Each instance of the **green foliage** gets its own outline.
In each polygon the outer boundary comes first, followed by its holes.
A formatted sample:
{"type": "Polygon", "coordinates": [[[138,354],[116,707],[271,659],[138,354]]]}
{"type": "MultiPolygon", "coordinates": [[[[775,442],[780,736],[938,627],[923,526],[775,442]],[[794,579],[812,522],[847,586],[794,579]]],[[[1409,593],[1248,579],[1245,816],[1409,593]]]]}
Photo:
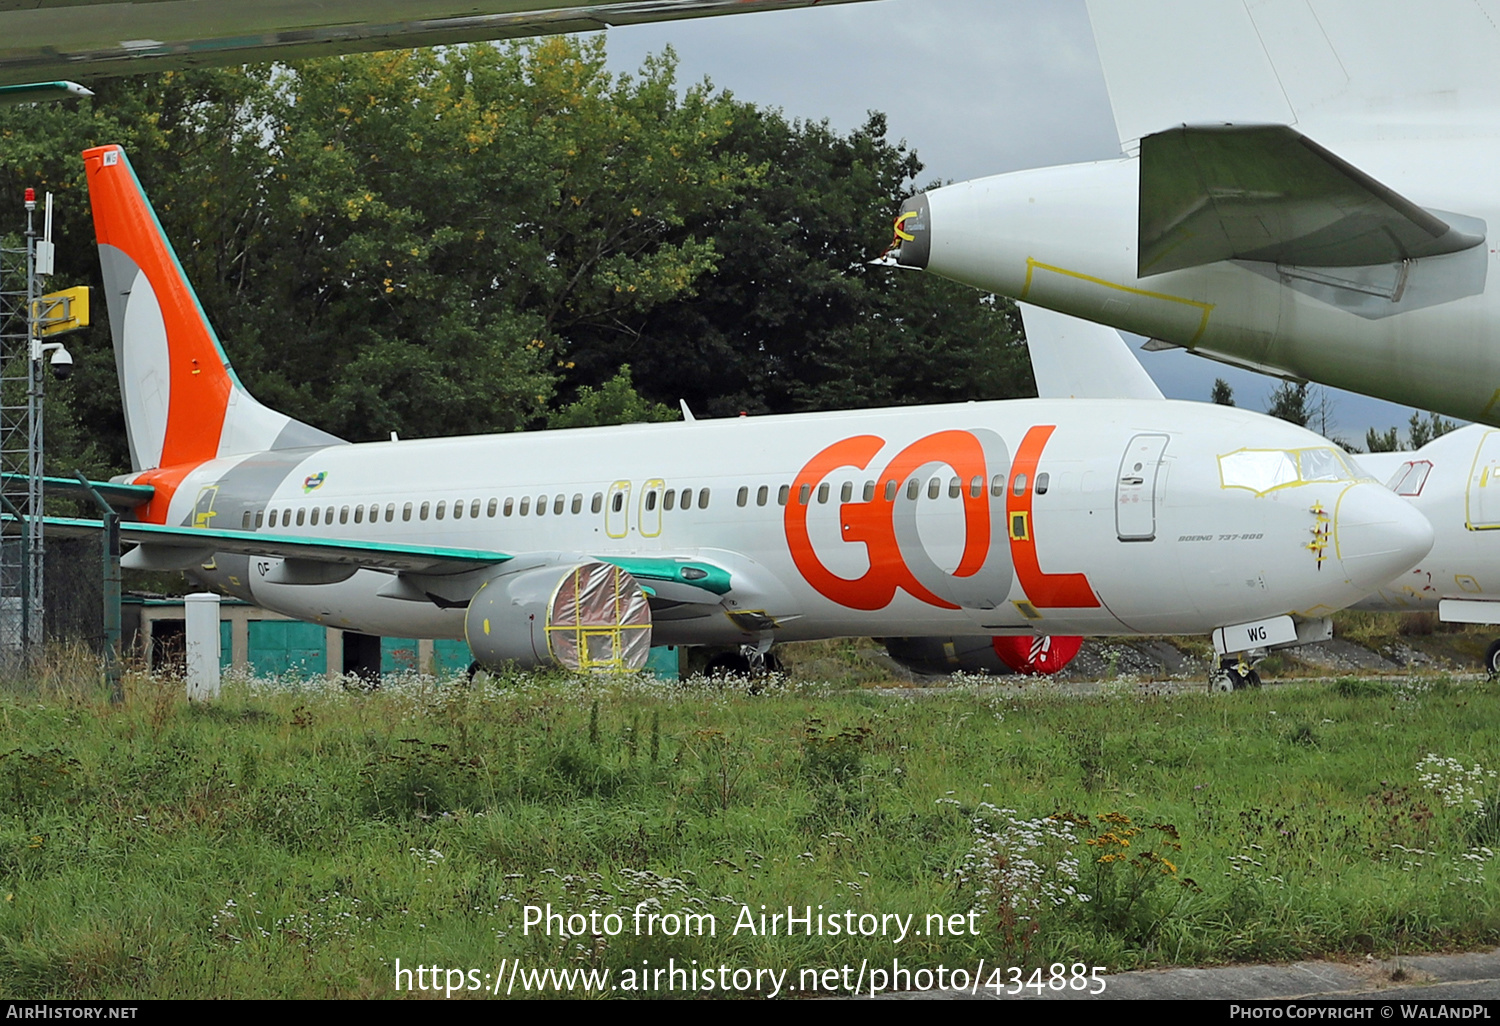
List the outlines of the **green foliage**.
{"type": "Polygon", "coordinates": [[[1373,453],[1399,451],[1401,447],[1396,426],[1392,426],[1383,433],[1378,432],[1374,427],[1367,429],[1366,444],[1367,451],[1373,453]]]}
{"type": "Polygon", "coordinates": [[[738,104],[727,145],[745,156],[762,174],[757,187],[711,224],[719,257],[718,270],[687,295],[652,312],[637,335],[602,334],[579,346],[579,368],[601,378],[621,362],[629,359],[646,394],[664,402],[686,397],[693,409],[716,416],[1001,398],[1035,394],[1018,315],[1013,304],[938,277],[869,266],[891,235],[890,219],[900,200],[914,191],[921,164],[904,145],[887,142],[885,116],[873,112],[865,125],[842,137],[826,123],[788,122],[780,113],[738,104]]]}
{"type": "Polygon", "coordinates": [[[1334,692],[1344,698],[1387,698],[1393,693],[1390,685],[1381,681],[1356,678],[1341,678],[1332,685],[1334,692]]]}
{"type": "Polygon", "coordinates": [[[583,427],[633,423],[673,421],[679,419],[677,411],[668,406],[643,399],[632,385],[630,366],[626,364],[622,366],[617,374],[597,390],[586,385],[579,388],[578,400],[549,415],[547,427],[552,428],[583,427]]]}
{"type": "Polygon", "coordinates": [[[1230,406],[1234,406],[1233,389],[1225,379],[1216,378],[1211,390],[1210,401],[1216,404],[1230,406]]]}
{"type": "MultiPolygon", "coordinates": [[[[524,46],[473,46],[103,81],[92,101],[0,109],[0,205],[29,185],[58,193],[59,284],[100,283],[79,150],[105,142],[123,144],[240,376],[260,400],[351,440],[421,436],[670,419],[680,397],[710,416],[998,397],[1033,392],[1014,307],[943,279],[868,267],[920,165],[906,147],[887,142],[881,116],[845,136],[823,124],[795,123],[701,86],[679,87],[670,50],[627,77],[605,72],[603,43],[559,38],[524,46]]],[[[78,367],[69,385],[51,388],[47,430],[52,471],[106,475],[128,463],[106,316],[70,342],[78,367]]]]}
{"type": "Polygon", "coordinates": [[[1285,381],[1280,384],[1268,395],[1266,412],[1271,416],[1288,421],[1299,426],[1306,427],[1313,414],[1308,407],[1308,393],[1309,387],[1307,383],[1294,383],[1285,381]]]}
{"type": "Polygon", "coordinates": [[[1442,417],[1435,413],[1429,413],[1424,420],[1418,411],[1413,411],[1409,424],[1408,436],[1410,448],[1414,450],[1422,448],[1431,441],[1454,430],[1460,425],[1456,422],[1442,417]]]}
{"type": "Polygon", "coordinates": [[[1403,683],[1383,698],[1321,684],[1220,696],[1131,693],[1084,699],[1021,687],[926,689],[919,701],[813,684],[778,683],[753,696],[740,690],[518,677],[463,684],[389,677],[378,692],[346,692],[338,682],[231,682],[219,703],[187,704],[177,686],[130,677],[123,707],[96,696],[39,699],[35,686],[0,693],[0,721],[32,760],[7,755],[0,818],[0,988],[13,997],[374,996],[394,993],[390,951],[423,963],[494,965],[499,958],[623,970],[670,957],[716,964],[753,950],[776,970],[872,959],[891,942],[863,937],[735,937],[729,930],[741,907],[877,910],[975,919],[979,932],[910,935],[901,947],[902,966],[1099,964],[1115,968],[1492,944],[1500,937],[1500,889],[1488,795],[1498,715],[1484,685],[1403,683]],[[718,915],[717,937],[549,936],[521,931],[522,906],[629,911],[644,900],[654,909],[718,915]],[[1318,747],[1289,742],[1288,724],[1316,730],[1318,747]],[[50,795],[59,766],[68,769],[65,801],[50,795]],[[1075,763],[1083,751],[1098,764],[1081,778],[1075,763]],[[649,722],[652,739],[637,752],[633,736],[649,722]]]}

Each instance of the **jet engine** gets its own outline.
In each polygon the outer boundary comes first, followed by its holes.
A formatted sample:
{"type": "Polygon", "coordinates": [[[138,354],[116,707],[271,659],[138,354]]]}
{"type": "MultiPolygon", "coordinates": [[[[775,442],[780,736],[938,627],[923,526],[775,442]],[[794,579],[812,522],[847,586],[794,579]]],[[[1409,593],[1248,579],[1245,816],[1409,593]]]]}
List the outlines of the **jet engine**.
{"type": "Polygon", "coordinates": [[[524,668],[555,667],[584,672],[635,671],[645,666],[651,644],[651,619],[647,596],[632,576],[617,566],[585,559],[578,562],[535,565],[497,574],[486,582],[470,601],[465,618],[466,637],[475,661],[494,670],[508,665],[524,668]]]}
{"type": "Polygon", "coordinates": [[[1080,637],[926,637],[882,639],[891,658],[914,672],[936,675],[959,671],[1002,675],[1011,673],[1046,674],[1056,673],[1066,666],[1078,652],[1082,641],[1080,637]]]}

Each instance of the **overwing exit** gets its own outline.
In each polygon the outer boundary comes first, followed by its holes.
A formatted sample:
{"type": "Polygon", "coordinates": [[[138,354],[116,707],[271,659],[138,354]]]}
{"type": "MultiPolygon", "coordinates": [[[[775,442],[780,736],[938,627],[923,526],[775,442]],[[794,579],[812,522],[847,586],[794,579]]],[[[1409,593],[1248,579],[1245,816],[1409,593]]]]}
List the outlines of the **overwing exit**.
{"type": "Polygon", "coordinates": [[[132,565],[182,568],[209,587],[295,617],[373,634],[467,639],[476,659],[489,666],[639,667],[649,644],[726,646],[761,656],[777,641],[847,636],[964,637],[1211,632],[1226,653],[1295,643],[1326,633],[1326,615],[1411,567],[1432,543],[1428,522],[1313,433],[1254,413],[1159,400],[1027,400],[349,445],[254,401],[238,383],[121,149],[107,145],[84,153],[135,472],[118,479],[140,520],[123,528],[132,565]]]}
{"type": "Polygon", "coordinates": [[[1496,270],[1500,200],[1488,170],[1500,154],[1500,93],[1492,72],[1500,61],[1500,29],[1479,4],[1449,0],[1422,5],[1357,3],[1353,0],[1272,0],[1266,3],[1090,0],[1089,7],[1124,155],[1119,159],[1017,172],[934,189],[912,198],[899,210],[890,261],[1150,337],[1152,348],[1179,347],[1229,364],[1297,380],[1310,380],[1484,423],[1500,424],[1500,277],[1496,270]]]}

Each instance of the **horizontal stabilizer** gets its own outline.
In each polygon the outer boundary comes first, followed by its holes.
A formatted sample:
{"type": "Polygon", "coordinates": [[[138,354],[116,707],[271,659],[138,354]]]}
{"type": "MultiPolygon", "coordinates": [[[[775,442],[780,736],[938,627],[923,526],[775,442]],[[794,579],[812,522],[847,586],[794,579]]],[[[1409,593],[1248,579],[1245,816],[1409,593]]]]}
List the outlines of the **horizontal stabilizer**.
{"type": "Polygon", "coordinates": [[[1163,395],[1115,329],[1028,304],[1019,304],[1039,398],[1117,398],[1162,399],[1163,395]]]}
{"type": "MultiPolygon", "coordinates": [[[[90,500],[89,486],[96,491],[117,510],[130,510],[149,504],[156,490],[153,486],[91,481],[88,488],[76,478],[43,477],[43,490],[51,495],[90,500]]],[[[7,472],[0,475],[7,484],[26,480],[27,475],[7,472]]]]}
{"type": "Polygon", "coordinates": [[[1181,126],[1141,139],[1138,274],[1143,277],[1235,258],[1311,267],[1350,267],[1383,264],[1462,251],[1484,242],[1483,227],[1469,219],[1462,229],[1420,207],[1286,125],[1181,126]]]}

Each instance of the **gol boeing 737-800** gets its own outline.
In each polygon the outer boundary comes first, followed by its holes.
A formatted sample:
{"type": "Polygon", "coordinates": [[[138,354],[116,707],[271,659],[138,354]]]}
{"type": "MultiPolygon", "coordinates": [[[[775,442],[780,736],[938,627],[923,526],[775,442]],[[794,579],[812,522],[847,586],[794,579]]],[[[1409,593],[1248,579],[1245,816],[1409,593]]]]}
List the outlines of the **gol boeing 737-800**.
{"type": "Polygon", "coordinates": [[[182,568],[210,587],[287,615],[368,633],[465,639],[483,666],[640,667],[650,644],[744,646],[747,657],[783,640],[854,636],[1212,633],[1221,652],[1263,649],[1325,636],[1327,615],[1410,568],[1432,544],[1428,522],[1313,433],[1254,413],[1172,401],[1029,400],[351,444],[261,405],[240,386],[122,150],[108,145],[84,153],[134,467],[109,493],[138,511],[122,529],[132,567],[182,568]]]}

